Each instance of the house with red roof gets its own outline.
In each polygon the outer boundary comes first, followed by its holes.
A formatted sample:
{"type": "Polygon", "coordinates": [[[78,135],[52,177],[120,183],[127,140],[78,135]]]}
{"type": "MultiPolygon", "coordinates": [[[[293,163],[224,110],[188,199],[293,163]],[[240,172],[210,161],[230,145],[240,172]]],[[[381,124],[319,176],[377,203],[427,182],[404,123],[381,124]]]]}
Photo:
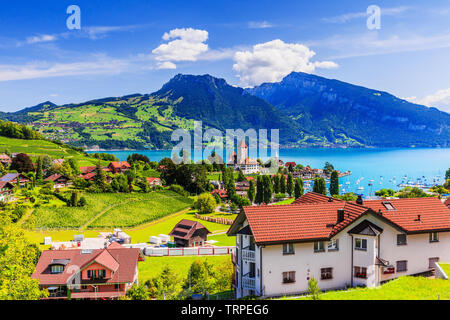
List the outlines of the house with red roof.
{"type": "Polygon", "coordinates": [[[46,181],[50,181],[54,183],[54,188],[56,189],[71,186],[69,185],[73,185],[72,181],[68,178],[60,174],[56,173],[43,180],[46,181]]]}
{"type": "Polygon", "coordinates": [[[173,229],[168,235],[173,236],[177,247],[192,247],[203,246],[207,239],[207,235],[211,232],[199,222],[188,220],[183,218],[173,229]]]}
{"type": "Polygon", "coordinates": [[[405,275],[432,275],[438,261],[450,262],[450,210],[437,198],[425,198],[374,200],[365,200],[359,197],[357,201],[349,202],[311,192],[304,195],[291,204],[278,206],[268,205],[244,207],[228,231],[229,236],[236,236],[236,281],[235,289],[238,298],[250,295],[256,295],[265,297],[301,294],[308,291],[308,281],[315,277],[321,290],[332,290],[355,286],[375,287],[386,281],[405,275]]]}
{"type": "Polygon", "coordinates": [[[108,167],[114,174],[121,173],[122,173],[130,169],[131,168],[130,164],[126,161],[121,161],[119,162],[111,162],[108,166],[108,167]]]}
{"type": "Polygon", "coordinates": [[[162,183],[160,178],[154,177],[147,177],[146,179],[150,186],[162,186],[162,183]]]}
{"type": "Polygon", "coordinates": [[[138,261],[142,261],[144,258],[140,253],[140,249],[136,248],[126,248],[115,242],[103,249],[85,250],[80,250],[76,249],[70,250],[49,250],[43,251],[31,278],[39,280],[41,288],[46,288],[49,292],[49,299],[66,299],[69,297],[72,299],[117,299],[125,295],[132,285],[138,283],[138,261]]]}

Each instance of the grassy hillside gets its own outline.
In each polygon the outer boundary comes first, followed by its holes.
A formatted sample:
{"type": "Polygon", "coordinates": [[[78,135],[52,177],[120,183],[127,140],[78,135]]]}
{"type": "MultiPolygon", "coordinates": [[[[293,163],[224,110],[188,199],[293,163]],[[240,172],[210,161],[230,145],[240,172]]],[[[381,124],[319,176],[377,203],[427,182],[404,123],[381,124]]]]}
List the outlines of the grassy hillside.
{"type": "Polygon", "coordinates": [[[61,228],[100,227],[104,228],[123,227],[128,227],[133,226],[157,219],[186,208],[192,205],[192,200],[170,191],[164,190],[162,191],[147,193],[112,193],[92,194],[88,193],[84,195],[87,201],[86,207],[68,207],[62,204],[61,206],[42,206],[36,209],[33,213],[35,217],[36,227],[41,228],[61,228]]]}
{"type": "MultiPolygon", "coordinates": [[[[441,279],[432,279],[421,277],[409,277],[405,276],[389,282],[379,287],[371,288],[357,288],[347,290],[331,291],[321,294],[320,298],[324,300],[439,300],[450,300],[450,281],[441,279]]],[[[299,300],[308,299],[308,297],[300,297],[299,300]]]]}
{"type": "Polygon", "coordinates": [[[0,136],[0,152],[7,150],[12,153],[24,153],[29,154],[32,158],[36,158],[37,156],[48,155],[55,159],[60,158],[70,159],[71,158],[75,159],[80,166],[95,165],[99,161],[93,158],[87,157],[83,153],[67,147],[59,145],[49,141],[43,140],[26,140],[9,138],[0,136]]]}

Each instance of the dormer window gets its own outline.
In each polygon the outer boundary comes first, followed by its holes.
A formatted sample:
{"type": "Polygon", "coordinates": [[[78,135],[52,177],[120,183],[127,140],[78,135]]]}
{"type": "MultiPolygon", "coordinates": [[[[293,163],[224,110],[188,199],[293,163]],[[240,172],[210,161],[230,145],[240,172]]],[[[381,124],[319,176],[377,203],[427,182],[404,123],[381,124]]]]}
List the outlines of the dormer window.
{"type": "Polygon", "coordinates": [[[62,265],[52,265],[51,268],[51,273],[54,274],[58,274],[63,273],[64,269],[64,266],[62,265]]]}
{"type": "Polygon", "coordinates": [[[382,202],[382,203],[386,209],[387,210],[389,211],[396,210],[392,203],[387,201],[386,201],[382,202]]]}

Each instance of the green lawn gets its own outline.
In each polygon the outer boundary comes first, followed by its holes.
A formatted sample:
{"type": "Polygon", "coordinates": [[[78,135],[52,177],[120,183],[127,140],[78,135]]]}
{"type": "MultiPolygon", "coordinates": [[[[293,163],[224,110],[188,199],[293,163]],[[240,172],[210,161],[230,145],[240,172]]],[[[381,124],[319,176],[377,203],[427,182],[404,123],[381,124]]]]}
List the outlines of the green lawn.
{"type": "Polygon", "coordinates": [[[96,228],[131,227],[155,220],[168,215],[182,210],[191,206],[193,202],[192,200],[170,191],[165,190],[146,194],[135,194],[140,196],[128,198],[124,203],[117,206],[108,211],[90,224],[88,228],[96,228]]]}
{"type": "Polygon", "coordinates": [[[440,266],[449,278],[450,278],[450,263],[439,263],[440,266]]]}
{"type": "Polygon", "coordinates": [[[287,199],[286,199],[276,203],[273,204],[275,205],[286,205],[290,204],[295,201],[295,198],[289,198],[287,199]]]}
{"type": "Polygon", "coordinates": [[[138,269],[139,267],[139,280],[141,284],[148,280],[159,275],[164,266],[168,265],[180,276],[183,281],[187,277],[190,266],[195,260],[208,260],[210,263],[215,264],[223,263],[231,259],[230,255],[221,255],[219,256],[196,256],[174,257],[146,257],[146,261],[139,262],[138,269]]]}
{"type": "MultiPolygon", "coordinates": [[[[189,211],[180,214],[174,213],[154,221],[132,228],[123,228],[124,232],[130,235],[132,239],[132,243],[139,243],[148,242],[150,236],[156,236],[160,234],[168,234],[181,219],[186,219],[200,222],[212,232],[217,234],[210,234],[207,239],[219,241],[214,245],[219,246],[235,246],[235,237],[228,237],[224,233],[228,230],[229,226],[196,219],[193,212],[189,211]]],[[[98,237],[98,232],[105,231],[105,229],[89,229],[82,232],[74,228],[73,230],[50,230],[42,231],[36,230],[30,231],[26,231],[27,238],[32,242],[40,245],[41,249],[48,249],[48,246],[44,246],[41,244],[45,236],[51,236],[53,241],[68,241],[73,240],[73,235],[82,233],[87,237],[98,237]]],[[[112,231],[112,228],[106,230],[112,231]]]]}
{"type": "MultiPolygon", "coordinates": [[[[435,300],[439,299],[444,300],[450,300],[450,281],[441,279],[433,279],[421,277],[409,277],[405,276],[389,282],[379,287],[373,288],[359,288],[351,289],[347,291],[343,290],[339,291],[332,291],[321,294],[319,298],[326,300],[435,300]]],[[[301,297],[295,299],[308,299],[308,297],[301,297]]],[[[289,299],[289,297],[285,297],[284,299],[289,299]]]]}
{"type": "Polygon", "coordinates": [[[63,206],[58,207],[44,206],[37,208],[34,212],[37,228],[79,228],[101,213],[103,214],[90,223],[88,227],[107,228],[126,226],[132,226],[152,220],[154,220],[166,215],[176,212],[188,207],[192,204],[192,200],[181,196],[173,192],[165,190],[148,193],[138,193],[84,194],[88,204],[84,207],[69,207],[63,206]]]}

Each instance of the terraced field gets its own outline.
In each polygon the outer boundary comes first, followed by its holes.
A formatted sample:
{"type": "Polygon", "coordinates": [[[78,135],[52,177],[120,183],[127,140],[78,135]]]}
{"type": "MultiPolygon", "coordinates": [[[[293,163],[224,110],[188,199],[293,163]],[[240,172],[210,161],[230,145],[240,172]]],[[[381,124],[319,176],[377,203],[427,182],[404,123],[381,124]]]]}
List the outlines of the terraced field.
{"type": "Polygon", "coordinates": [[[37,228],[66,228],[95,227],[108,228],[126,226],[132,226],[156,219],[181,210],[188,207],[192,204],[192,200],[181,196],[170,191],[164,190],[158,192],[123,194],[118,193],[110,194],[84,194],[88,204],[84,207],[40,207],[35,210],[33,214],[35,218],[37,228]]]}

